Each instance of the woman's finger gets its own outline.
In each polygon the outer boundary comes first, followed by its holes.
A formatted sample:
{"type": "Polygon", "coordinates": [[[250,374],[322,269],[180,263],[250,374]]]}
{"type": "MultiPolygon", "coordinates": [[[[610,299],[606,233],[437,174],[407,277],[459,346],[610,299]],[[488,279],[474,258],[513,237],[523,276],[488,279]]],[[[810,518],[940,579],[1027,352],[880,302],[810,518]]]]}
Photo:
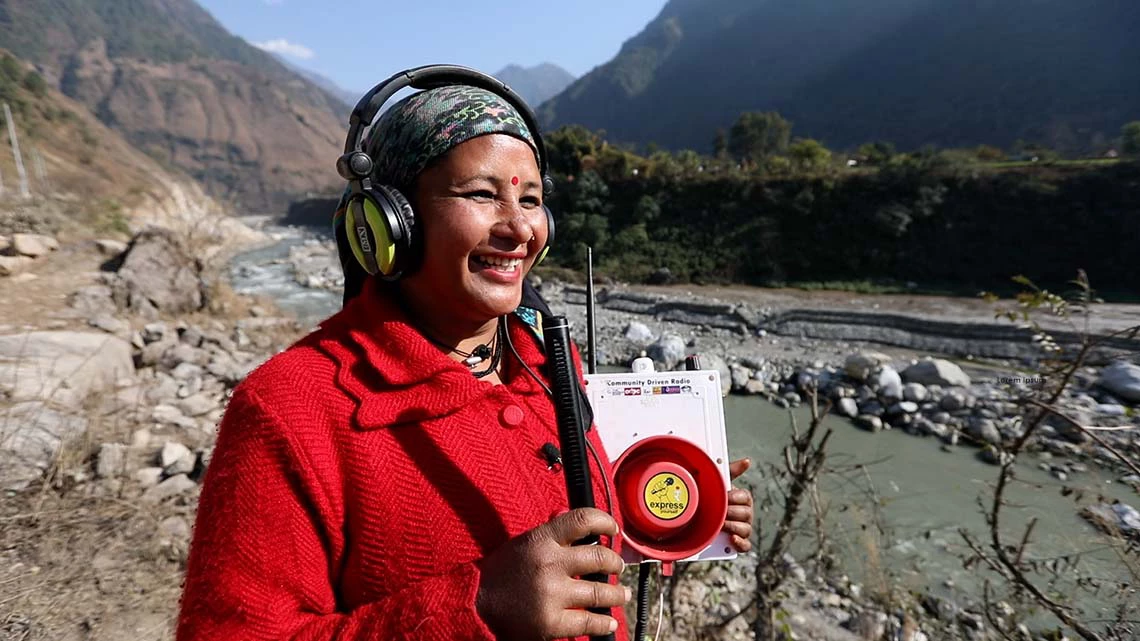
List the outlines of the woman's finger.
{"type": "Polygon", "coordinates": [[[730,521],[751,523],[753,519],[753,511],[750,506],[734,505],[729,505],[726,516],[726,521],[730,521]]]}
{"type": "Polygon", "coordinates": [[[752,527],[750,523],[735,521],[726,521],[722,527],[722,530],[744,539],[748,539],[751,535],[752,531],[752,527]]]}
{"type": "Polygon", "coordinates": [[[739,552],[746,553],[752,550],[752,544],[750,540],[741,538],[741,537],[734,535],[731,538],[731,545],[739,552]]]}
{"type": "Polygon", "coordinates": [[[730,480],[734,480],[743,474],[748,469],[751,467],[751,460],[748,458],[743,458],[731,462],[729,468],[730,476],[730,480]]]}
{"type": "Polygon", "coordinates": [[[608,547],[600,545],[584,545],[571,547],[562,551],[563,558],[562,569],[568,576],[580,576],[597,573],[610,574],[620,574],[625,566],[621,556],[608,547]]]}
{"type": "Polygon", "coordinates": [[[728,501],[729,505],[742,505],[749,506],[753,505],[753,498],[751,493],[747,490],[737,488],[739,489],[734,489],[729,492],[728,501]]]}
{"type": "Polygon", "coordinates": [[[567,608],[611,608],[623,606],[632,596],[631,591],[625,586],[578,579],[574,579],[567,586],[565,593],[565,603],[567,608]]]}
{"type": "Polygon", "coordinates": [[[603,636],[617,629],[617,621],[612,617],[593,613],[583,610],[574,610],[568,609],[563,611],[561,616],[556,624],[546,631],[546,638],[574,638],[584,636],[603,636]]]}

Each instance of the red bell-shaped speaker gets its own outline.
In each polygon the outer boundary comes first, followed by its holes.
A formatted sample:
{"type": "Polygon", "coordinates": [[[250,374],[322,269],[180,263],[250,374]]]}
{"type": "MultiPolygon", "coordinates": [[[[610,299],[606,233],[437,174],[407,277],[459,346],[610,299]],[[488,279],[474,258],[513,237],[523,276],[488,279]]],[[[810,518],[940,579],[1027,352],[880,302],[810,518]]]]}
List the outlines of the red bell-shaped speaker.
{"type": "Polygon", "coordinates": [[[662,434],[633,443],[614,464],[614,480],[624,521],[623,541],[649,559],[661,561],[665,575],[671,574],[672,563],[698,554],[713,542],[725,522],[728,504],[727,487],[716,464],[701,448],[682,438],[662,434]]]}

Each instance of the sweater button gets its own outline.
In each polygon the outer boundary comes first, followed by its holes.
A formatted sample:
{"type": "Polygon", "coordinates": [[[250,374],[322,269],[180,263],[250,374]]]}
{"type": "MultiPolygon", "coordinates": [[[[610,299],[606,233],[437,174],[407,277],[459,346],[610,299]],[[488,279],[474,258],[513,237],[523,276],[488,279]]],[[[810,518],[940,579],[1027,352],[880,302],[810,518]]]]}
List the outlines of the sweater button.
{"type": "Polygon", "coordinates": [[[522,409],[515,405],[509,405],[501,410],[500,417],[504,426],[510,428],[516,427],[522,423],[524,419],[524,413],[522,409]]]}

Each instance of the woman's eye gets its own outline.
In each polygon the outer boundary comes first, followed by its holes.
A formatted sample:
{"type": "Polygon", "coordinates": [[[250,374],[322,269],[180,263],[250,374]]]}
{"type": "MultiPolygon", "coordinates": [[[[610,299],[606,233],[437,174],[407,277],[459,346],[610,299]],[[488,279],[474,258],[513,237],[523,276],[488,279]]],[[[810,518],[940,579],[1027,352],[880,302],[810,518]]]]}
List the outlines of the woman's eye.
{"type": "Polygon", "coordinates": [[[494,198],[494,194],[487,190],[480,190],[478,191],[469,192],[466,196],[473,199],[479,200],[490,199],[494,198]]]}
{"type": "Polygon", "coordinates": [[[533,196],[529,196],[521,199],[521,203],[529,208],[537,207],[541,204],[538,198],[533,196]]]}

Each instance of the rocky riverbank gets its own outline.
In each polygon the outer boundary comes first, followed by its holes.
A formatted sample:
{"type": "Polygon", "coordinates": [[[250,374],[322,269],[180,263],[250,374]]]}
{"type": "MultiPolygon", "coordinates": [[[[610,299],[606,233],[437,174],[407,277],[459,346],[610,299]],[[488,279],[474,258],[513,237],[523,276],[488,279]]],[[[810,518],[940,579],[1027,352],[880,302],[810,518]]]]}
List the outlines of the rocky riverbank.
{"type": "MultiPolygon", "coordinates": [[[[0,404],[4,409],[0,446],[0,487],[5,491],[0,524],[0,639],[171,639],[199,486],[229,393],[245,374],[304,333],[295,320],[276,312],[270,302],[231,293],[205,278],[196,259],[169,234],[150,230],[125,243],[108,241],[63,245],[51,238],[10,238],[4,253],[20,253],[18,276],[0,279],[0,293],[15,304],[0,333],[0,404]]],[[[1018,433],[1010,395],[1031,382],[998,382],[997,375],[1027,364],[1021,360],[998,362],[993,370],[977,361],[924,361],[924,354],[890,343],[813,338],[777,322],[782,310],[691,298],[663,300],[614,288],[598,304],[599,362],[620,367],[645,350],[665,369],[693,351],[722,373],[726,393],[760,395],[783,407],[803,403],[805,387],[814,383],[855,425],[925,435],[944,448],[972,444],[978,452],[1018,433]]],[[[980,614],[979,598],[950,601],[896,589],[885,594],[854,583],[831,567],[799,566],[791,557],[783,559],[790,576],[782,601],[783,617],[797,639],[994,639],[994,632],[980,614]]],[[[750,553],[733,562],[688,566],[665,592],[668,639],[748,639],[756,556],[750,553]]],[[[1119,376],[1102,367],[1083,370],[1065,406],[1103,425],[1134,425],[1133,370],[1121,365],[1119,376]]],[[[1106,462],[1099,445],[1058,423],[1039,442],[1041,461],[1060,478],[1106,462]]],[[[331,242],[313,240],[293,248],[288,259],[298,285],[337,290],[340,276],[331,242]]],[[[541,289],[556,311],[571,318],[575,340],[586,341],[582,289],[548,281],[541,289]]],[[[1137,516],[1118,505],[1090,510],[1089,519],[1124,532],[1137,516]]],[[[1137,457],[1135,432],[1104,432],[1116,449],[1137,457]]],[[[635,586],[636,571],[630,567],[622,581],[635,586]]]]}
{"type": "MultiPolygon", "coordinates": [[[[653,358],[659,370],[676,368],[687,354],[699,353],[703,366],[720,370],[725,393],[763,396],[781,407],[795,407],[805,402],[811,386],[856,427],[869,432],[898,429],[917,437],[931,437],[943,450],[968,445],[983,460],[997,465],[1003,458],[1002,446],[1022,436],[1023,407],[1015,401],[1042,387],[1044,380],[1034,372],[1044,353],[1030,330],[994,323],[980,323],[973,312],[967,320],[935,320],[922,316],[766,306],[687,292],[681,296],[617,286],[599,287],[595,296],[597,361],[601,366],[625,367],[642,352],[653,358]],[[957,362],[932,356],[958,357],[957,362]]],[[[1120,482],[1140,488],[1140,366],[1126,357],[1140,349],[1140,341],[1134,337],[1105,339],[1103,348],[1090,351],[1089,366],[1082,368],[1056,404],[1069,419],[1051,415],[1025,448],[1038,456],[1038,465],[1062,482],[1097,465],[1115,472],[1120,482]]],[[[308,287],[339,288],[334,243],[314,239],[292,249],[288,258],[298,283],[308,287]]],[[[554,311],[570,318],[573,338],[586,349],[586,288],[532,277],[554,311]]],[[[1072,332],[1053,330],[1053,339],[1062,346],[1080,341],[1072,332]]],[[[1140,536],[1140,532],[1122,515],[1115,524],[1125,533],[1140,536]]],[[[1121,327],[1094,321],[1092,325],[1104,333],[1121,327]]]]}

